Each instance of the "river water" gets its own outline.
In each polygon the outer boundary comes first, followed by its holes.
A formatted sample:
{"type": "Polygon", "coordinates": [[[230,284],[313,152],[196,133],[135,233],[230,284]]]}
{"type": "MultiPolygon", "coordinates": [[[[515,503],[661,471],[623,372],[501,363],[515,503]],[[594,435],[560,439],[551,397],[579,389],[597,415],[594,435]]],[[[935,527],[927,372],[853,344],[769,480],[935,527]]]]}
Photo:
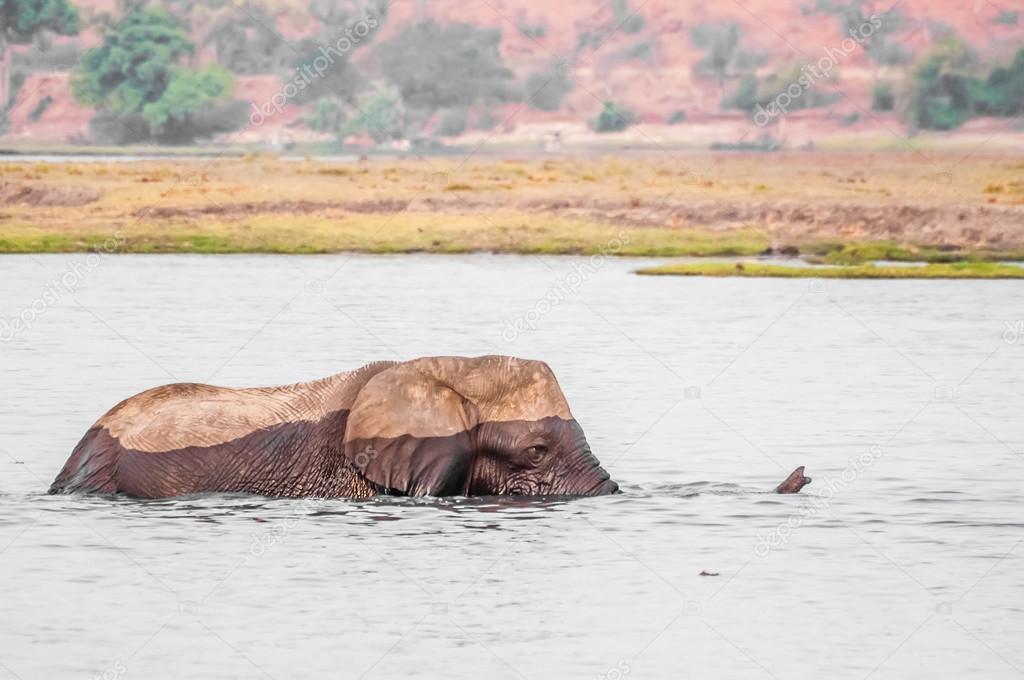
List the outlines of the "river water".
{"type": "Polygon", "coordinates": [[[1021,499],[1024,452],[1024,285],[1010,281],[818,281],[638,277],[629,272],[644,261],[498,256],[51,256],[0,258],[0,550],[0,678],[328,677],[351,678],[795,678],[1018,677],[1024,669],[1024,522],[1021,499]],[[45,489],[87,427],[115,402],[151,386],[180,380],[242,386],[309,380],[379,359],[510,353],[550,362],[598,457],[625,491],[619,496],[567,501],[424,500],[306,501],[222,496],[153,501],[46,496],[45,489]],[[815,482],[797,497],[764,494],[801,463],[815,482]]]}

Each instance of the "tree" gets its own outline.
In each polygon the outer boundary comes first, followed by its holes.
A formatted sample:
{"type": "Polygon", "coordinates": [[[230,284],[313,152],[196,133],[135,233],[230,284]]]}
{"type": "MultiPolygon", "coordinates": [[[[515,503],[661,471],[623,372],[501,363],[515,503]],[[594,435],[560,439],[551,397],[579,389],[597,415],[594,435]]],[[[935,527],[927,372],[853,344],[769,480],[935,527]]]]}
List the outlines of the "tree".
{"type": "Polygon", "coordinates": [[[488,104],[516,100],[519,96],[512,86],[514,75],[504,64],[499,53],[501,34],[498,29],[485,29],[470,24],[458,23],[440,26],[430,19],[414,25],[377,47],[375,54],[382,73],[397,86],[403,102],[411,108],[431,112],[443,109],[468,108],[479,102],[488,104]]]}
{"type": "Polygon", "coordinates": [[[818,0],[816,11],[832,14],[837,18],[844,37],[849,36],[858,40],[874,65],[873,78],[877,82],[878,68],[882,66],[893,66],[905,64],[910,60],[911,55],[903,45],[892,38],[907,27],[907,20],[898,7],[894,6],[876,13],[873,2],[862,0],[848,0],[848,2],[839,2],[835,0],[818,0]]]}
{"type": "Polygon", "coordinates": [[[316,73],[316,76],[309,81],[308,85],[297,93],[295,100],[299,105],[325,98],[334,98],[341,104],[351,104],[358,92],[364,89],[367,84],[367,80],[361,71],[352,61],[349,54],[344,54],[324,69],[316,70],[317,64],[322,65],[324,57],[321,52],[321,45],[330,43],[328,38],[307,38],[299,43],[295,50],[300,56],[294,63],[294,72],[316,73]]]}
{"type": "Polygon", "coordinates": [[[994,65],[986,75],[976,53],[955,37],[946,37],[914,69],[910,85],[907,110],[908,121],[912,128],[947,130],[957,128],[972,116],[981,115],[1012,117],[1024,113],[1024,49],[1020,49],[1008,66],[994,65]]]}
{"type": "Polygon", "coordinates": [[[564,99],[574,88],[574,82],[562,72],[561,64],[555,64],[547,71],[538,72],[530,75],[526,80],[524,92],[527,102],[532,108],[543,111],[557,111],[561,106],[564,99]]]}
{"type": "Polygon", "coordinates": [[[5,109],[9,102],[10,92],[10,46],[14,44],[26,44],[42,31],[50,31],[62,35],[76,35],[81,25],[77,9],[67,0],[0,0],[0,110],[5,109]]]}
{"type": "Polygon", "coordinates": [[[1024,111],[1024,47],[1018,51],[1009,67],[999,66],[994,67],[989,74],[983,86],[976,86],[974,96],[978,112],[983,114],[1008,117],[1018,115],[1024,111]]]}
{"type": "Polygon", "coordinates": [[[642,30],[645,24],[644,16],[636,12],[631,11],[629,5],[629,0],[612,0],[612,7],[614,15],[614,20],[615,28],[626,33],[636,33],[642,30]]]}
{"type": "Polygon", "coordinates": [[[832,104],[840,95],[820,90],[818,81],[812,81],[798,62],[791,62],[777,67],[774,72],[761,79],[753,75],[743,76],[733,94],[722,101],[723,108],[732,108],[750,112],[769,106],[784,97],[786,111],[823,107],[832,104]],[[800,86],[800,93],[794,96],[790,91],[794,85],[800,86]]]}
{"type": "Polygon", "coordinates": [[[149,137],[174,143],[191,142],[198,136],[232,128],[231,122],[241,122],[238,107],[216,108],[228,100],[233,87],[233,76],[223,68],[215,65],[194,71],[178,64],[195,50],[179,21],[164,8],[144,6],[131,9],[123,19],[106,32],[101,45],[88,51],[72,74],[72,91],[78,101],[98,108],[104,125],[122,125],[132,130],[132,139],[149,137]],[[131,129],[141,125],[145,130],[131,129]]]}
{"type": "Polygon", "coordinates": [[[308,121],[311,128],[316,131],[327,133],[340,133],[347,120],[347,112],[332,98],[324,98],[317,101],[314,107],[313,115],[308,121]]]}
{"type": "Polygon", "coordinates": [[[872,111],[881,112],[887,112],[895,110],[895,93],[891,84],[883,82],[881,83],[876,83],[872,91],[872,111]]]}
{"type": "Polygon", "coordinates": [[[605,101],[599,114],[593,119],[589,121],[590,128],[597,132],[601,133],[608,132],[616,132],[624,130],[634,123],[638,117],[630,110],[620,106],[614,102],[610,101],[605,101]]]}
{"type": "Polygon", "coordinates": [[[166,88],[159,98],[142,106],[142,114],[150,126],[154,136],[159,138],[176,137],[181,135],[184,131],[176,135],[171,132],[177,128],[188,128],[194,113],[213,107],[233,90],[233,75],[220,66],[212,66],[201,70],[196,71],[181,67],[176,67],[172,70],[170,79],[166,88]]]}
{"type": "Polygon", "coordinates": [[[394,88],[382,87],[361,97],[355,108],[356,113],[351,121],[342,127],[342,136],[366,132],[379,144],[394,139],[402,139],[405,135],[408,119],[406,111],[400,95],[394,88]]]}
{"type": "Polygon", "coordinates": [[[691,38],[695,46],[705,51],[707,55],[695,66],[698,74],[716,79],[724,96],[726,79],[747,73],[757,66],[761,59],[758,55],[740,48],[741,30],[737,23],[707,23],[694,27],[691,31],[691,38]]]}
{"type": "Polygon", "coordinates": [[[972,113],[972,95],[977,89],[978,80],[975,74],[978,67],[976,54],[960,41],[954,38],[947,38],[940,42],[934,49],[914,70],[911,85],[908,113],[912,127],[940,130],[949,130],[959,127],[972,113]]]}
{"type": "MultiPolygon", "coordinates": [[[[207,19],[210,28],[199,44],[214,46],[218,63],[238,74],[258,74],[276,71],[284,65],[287,45],[274,29],[275,19],[261,3],[248,1],[227,6],[224,10],[207,19]]],[[[197,23],[193,18],[192,25],[197,23]]]]}
{"type": "MultiPolygon", "coordinates": [[[[287,59],[291,54],[292,47],[278,32],[276,26],[283,19],[297,24],[308,19],[312,11],[301,3],[279,0],[162,0],[161,4],[183,20],[188,28],[188,32],[195,45],[214,48],[219,63],[237,74],[260,74],[274,72],[287,65],[287,59]]],[[[146,2],[146,0],[118,0],[124,9],[130,9],[132,3],[146,2]]]]}
{"type": "MultiPolygon", "coordinates": [[[[293,49],[297,56],[293,63],[296,73],[311,74],[294,99],[301,104],[315,102],[314,114],[310,121],[311,126],[318,131],[334,133],[341,137],[353,133],[350,128],[370,120],[365,114],[366,101],[382,102],[375,97],[364,98],[360,103],[360,94],[372,84],[352,60],[354,51],[371,43],[375,33],[386,19],[389,7],[385,0],[310,0],[309,13],[319,22],[321,29],[317,35],[305,38],[293,49]]],[[[368,131],[378,142],[392,138],[392,129],[386,125],[380,128],[369,127],[368,131]]]]}

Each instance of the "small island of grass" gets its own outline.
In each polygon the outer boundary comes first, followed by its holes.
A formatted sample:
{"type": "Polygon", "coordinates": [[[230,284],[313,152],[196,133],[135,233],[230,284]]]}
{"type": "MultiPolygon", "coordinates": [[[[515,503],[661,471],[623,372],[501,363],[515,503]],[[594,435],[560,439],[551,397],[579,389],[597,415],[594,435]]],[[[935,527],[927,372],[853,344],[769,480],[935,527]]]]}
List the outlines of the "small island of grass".
{"type": "Polygon", "coordinates": [[[880,266],[872,264],[864,264],[852,266],[825,266],[821,267],[793,266],[754,262],[733,263],[729,262],[684,262],[640,269],[636,273],[644,275],[774,278],[830,278],[853,279],[1009,279],[1024,278],[1024,267],[988,262],[963,262],[947,264],[928,264],[920,266],[880,266]]]}

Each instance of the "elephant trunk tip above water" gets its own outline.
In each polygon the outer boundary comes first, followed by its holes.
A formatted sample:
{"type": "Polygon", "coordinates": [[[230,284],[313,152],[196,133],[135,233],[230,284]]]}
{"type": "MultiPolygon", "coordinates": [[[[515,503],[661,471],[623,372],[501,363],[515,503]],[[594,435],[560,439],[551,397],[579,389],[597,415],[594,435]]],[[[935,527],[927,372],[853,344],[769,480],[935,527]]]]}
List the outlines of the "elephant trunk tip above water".
{"type": "Polygon", "coordinates": [[[431,357],[402,362],[380,362],[315,381],[279,387],[236,389],[197,384],[173,384],[145,391],[116,405],[88,430],[51,486],[50,493],[81,492],[159,498],[210,492],[242,492],[269,496],[366,497],[378,495],[438,496],[539,495],[585,496],[617,493],[618,487],[594,456],[549,366],[542,362],[503,356],[431,357]]]}

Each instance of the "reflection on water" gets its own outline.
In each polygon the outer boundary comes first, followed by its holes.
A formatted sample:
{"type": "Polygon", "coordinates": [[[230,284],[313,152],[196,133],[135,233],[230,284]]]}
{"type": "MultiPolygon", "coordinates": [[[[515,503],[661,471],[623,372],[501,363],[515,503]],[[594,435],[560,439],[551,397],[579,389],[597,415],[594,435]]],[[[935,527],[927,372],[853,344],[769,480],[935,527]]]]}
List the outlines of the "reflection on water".
{"type": "MultiPolygon", "coordinates": [[[[634,277],[637,261],[608,260],[573,293],[546,307],[538,303],[583,260],[523,257],[112,257],[90,271],[78,287],[32,313],[30,325],[0,342],[0,516],[0,677],[506,677],[510,678],[627,677],[1015,677],[1024,665],[1020,480],[1024,467],[1020,410],[1024,345],[1011,333],[1024,312],[1024,287],[1014,282],[721,280],[634,277]],[[117,400],[160,383],[190,381],[242,386],[308,380],[378,359],[494,352],[544,359],[552,365],[594,449],[624,493],[600,498],[274,499],[229,494],[153,500],[45,495],[44,491],[82,432],[117,400]],[[816,481],[797,497],[768,493],[799,463],[816,481]],[[509,334],[508,321],[535,319],[534,327],[509,334]]],[[[25,313],[75,257],[5,257],[0,264],[0,323],[25,313]]]]}

